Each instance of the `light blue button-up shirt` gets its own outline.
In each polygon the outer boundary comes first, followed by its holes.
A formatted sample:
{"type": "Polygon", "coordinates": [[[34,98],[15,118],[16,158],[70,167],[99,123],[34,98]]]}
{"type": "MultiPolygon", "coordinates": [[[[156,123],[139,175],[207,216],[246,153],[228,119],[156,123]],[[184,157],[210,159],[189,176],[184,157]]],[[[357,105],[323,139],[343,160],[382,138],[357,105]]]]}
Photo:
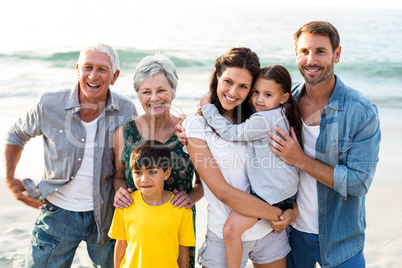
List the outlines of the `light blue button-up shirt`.
{"type": "MultiPolygon", "coordinates": [[[[379,148],[381,136],[378,109],[369,99],[359,92],[347,86],[336,76],[336,85],[329,101],[321,113],[320,132],[316,144],[316,159],[322,162],[334,167],[334,190],[317,181],[319,233],[320,250],[323,267],[332,267],[352,257],[364,248],[366,220],[365,205],[365,197],[372,182],[378,160],[379,148]]],[[[296,85],[293,90],[293,94],[298,101],[304,86],[304,82],[296,85]]]]}
{"type": "MultiPolygon", "coordinates": [[[[31,196],[41,200],[50,194],[60,189],[73,179],[81,165],[85,148],[86,132],[77,111],[80,110],[78,84],[72,89],[43,93],[25,115],[20,117],[5,136],[5,143],[22,147],[33,137],[42,135],[44,144],[44,174],[42,180],[35,189],[25,185],[31,196]]],[[[133,103],[128,99],[109,90],[106,105],[98,117],[97,132],[95,137],[93,186],[94,214],[98,229],[98,239],[97,244],[102,244],[109,240],[107,233],[114,213],[113,202],[114,192],[112,183],[115,170],[114,166],[113,139],[114,130],[129,119],[137,117],[137,112],[133,103]]]]}

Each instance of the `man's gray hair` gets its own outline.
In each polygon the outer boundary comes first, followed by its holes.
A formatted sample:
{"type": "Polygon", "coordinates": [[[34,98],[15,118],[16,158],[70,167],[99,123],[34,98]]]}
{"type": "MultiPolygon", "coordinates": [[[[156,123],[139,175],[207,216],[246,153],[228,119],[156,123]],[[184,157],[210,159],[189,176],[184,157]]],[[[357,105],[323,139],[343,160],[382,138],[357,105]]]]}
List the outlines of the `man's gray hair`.
{"type": "Polygon", "coordinates": [[[173,62],[169,58],[164,55],[160,54],[154,54],[156,55],[144,57],[137,66],[134,72],[134,89],[138,94],[140,84],[145,80],[150,77],[158,73],[163,73],[166,77],[171,87],[173,93],[174,95],[178,84],[178,77],[176,72],[176,68],[173,62]]]}
{"type": "Polygon", "coordinates": [[[119,70],[120,70],[119,61],[119,57],[116,51],[110,46],[106,44],[102,43],[98,43],[98,44],[88,46],[81,51],[79,57],[77,64],[81,66],[83,60],[86,53],[86,52],[90,51],[94,51],[106,53],[109,56],[112,68],[113,74],[117,73],[115,72],[119,70]]]}

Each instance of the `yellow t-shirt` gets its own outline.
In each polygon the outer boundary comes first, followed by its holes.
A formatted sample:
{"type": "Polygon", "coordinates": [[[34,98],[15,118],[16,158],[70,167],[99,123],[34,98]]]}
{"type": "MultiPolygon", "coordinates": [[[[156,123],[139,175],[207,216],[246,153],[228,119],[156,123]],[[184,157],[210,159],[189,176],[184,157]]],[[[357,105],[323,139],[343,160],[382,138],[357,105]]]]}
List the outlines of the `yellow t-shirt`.
{"type": "Polygon", "coordinates": [[[179,245],[184,246],[195,246],[195,239],[192,218],[192,211],[189,209],[174,207],[170,202],[174,195],[173,194],[169,201],[160,206],[151,206],[145,203],[141,195],[141,191],[136,191],[131,194],[134,201],[130,207],[121,209],[116,209],[109,232],[109,236],[113,239],[127,241],[127,246],[125,254],[120,267],[178,267],[179,245]]]}

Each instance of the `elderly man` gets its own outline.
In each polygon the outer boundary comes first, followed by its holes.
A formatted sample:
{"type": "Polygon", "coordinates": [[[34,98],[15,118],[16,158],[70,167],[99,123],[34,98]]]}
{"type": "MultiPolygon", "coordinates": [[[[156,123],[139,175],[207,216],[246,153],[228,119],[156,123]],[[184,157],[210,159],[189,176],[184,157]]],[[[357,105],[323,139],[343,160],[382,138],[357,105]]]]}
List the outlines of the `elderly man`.
{"type": "Polygon", "coordinates": [[[297,84],[292,93],[298,102],[303,124],[304,152],[300,146],[293,131],[291,137],[281,130],[276,129],[285,139],[271,132],[271,149],[286,162],[301,169],[299,189],[296,200],[299,208],[299,215],[291,225],[290,240],[292,250],[288,257],[288,267],[305,268],[315,268],[317,261],[321,267],[354,268],[365,267],[365,260],[363,252],[365,236],[365,197],[372,182],[377,164],[381,134],[377,106],[359,92],[345,85],[334,73],[334,64],[339,62],[341,54],[340,38],[337,30],[332,24],[322,21],[313,21],[302,26],[294,35],[297,61],[300,72],[304,78],[304,82],[297,84]]]}
{"type": "Polygon", "coordinates": [[[109,45],[97,44],[81,51],[77,65],[78,82],[75,88],[42,94],[31,109],[12,126],[5,138],[5,182],[15,198],[32,207],[41,209],[33,230],[31,243],[25,265],[29,267],[70,267],[76,250],[81,241],[86,241],[89,255],[95,267],[113,267],[113,244],[107,235],[113,214],[113,200],[114,194],[112,181],[115,170],[112,142],[114,130],[128,119],[138,116],[133,102],[111,91],[109,87],[114,84],[120,73],[118,54],[109,45]],[[37,186],[29,179],[22,181],[14,177],[15,171],[25,144],[29,139],[42,134],[44,142],[45,171],[42,180],[37,186]],[[27,191],[29,195],[23,193],[27,191]]]}

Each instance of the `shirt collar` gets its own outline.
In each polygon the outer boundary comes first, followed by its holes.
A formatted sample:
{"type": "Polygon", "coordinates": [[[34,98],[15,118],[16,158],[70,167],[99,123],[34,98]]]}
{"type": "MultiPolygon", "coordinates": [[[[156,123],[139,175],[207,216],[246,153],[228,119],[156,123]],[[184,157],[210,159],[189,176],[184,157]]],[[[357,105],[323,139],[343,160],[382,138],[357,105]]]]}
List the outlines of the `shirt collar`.
{"type": "MultiPolygon", "coordinates": [[[[343,110],[345,94],[345,86],[343,82],[341,81],[337,75],[335,75],[336,82],[335,87],[329,100],[326,106],[336,110],[343,110]]],[[[296,100],[298,101],[300,97],[303,90],[305,90],[305,81],[297,83],[293,88],[292,91],[294,93],[292,93],[296,100]]]]}
{"type": "MultiPolygon", "coordinates": [[[[74,113],[77,113],[80,109],[79,97],[78,82],[68,96],[68,100],[66,102],[64,109],[68,110],[72,109],[74,113]]],[[[107,95],[107,99],[105,107],[105,111],[114,110],[119,110],[119,106],[118,97],[116,93],[112,92],[109,87],[109,89],[107,95]]]]}

